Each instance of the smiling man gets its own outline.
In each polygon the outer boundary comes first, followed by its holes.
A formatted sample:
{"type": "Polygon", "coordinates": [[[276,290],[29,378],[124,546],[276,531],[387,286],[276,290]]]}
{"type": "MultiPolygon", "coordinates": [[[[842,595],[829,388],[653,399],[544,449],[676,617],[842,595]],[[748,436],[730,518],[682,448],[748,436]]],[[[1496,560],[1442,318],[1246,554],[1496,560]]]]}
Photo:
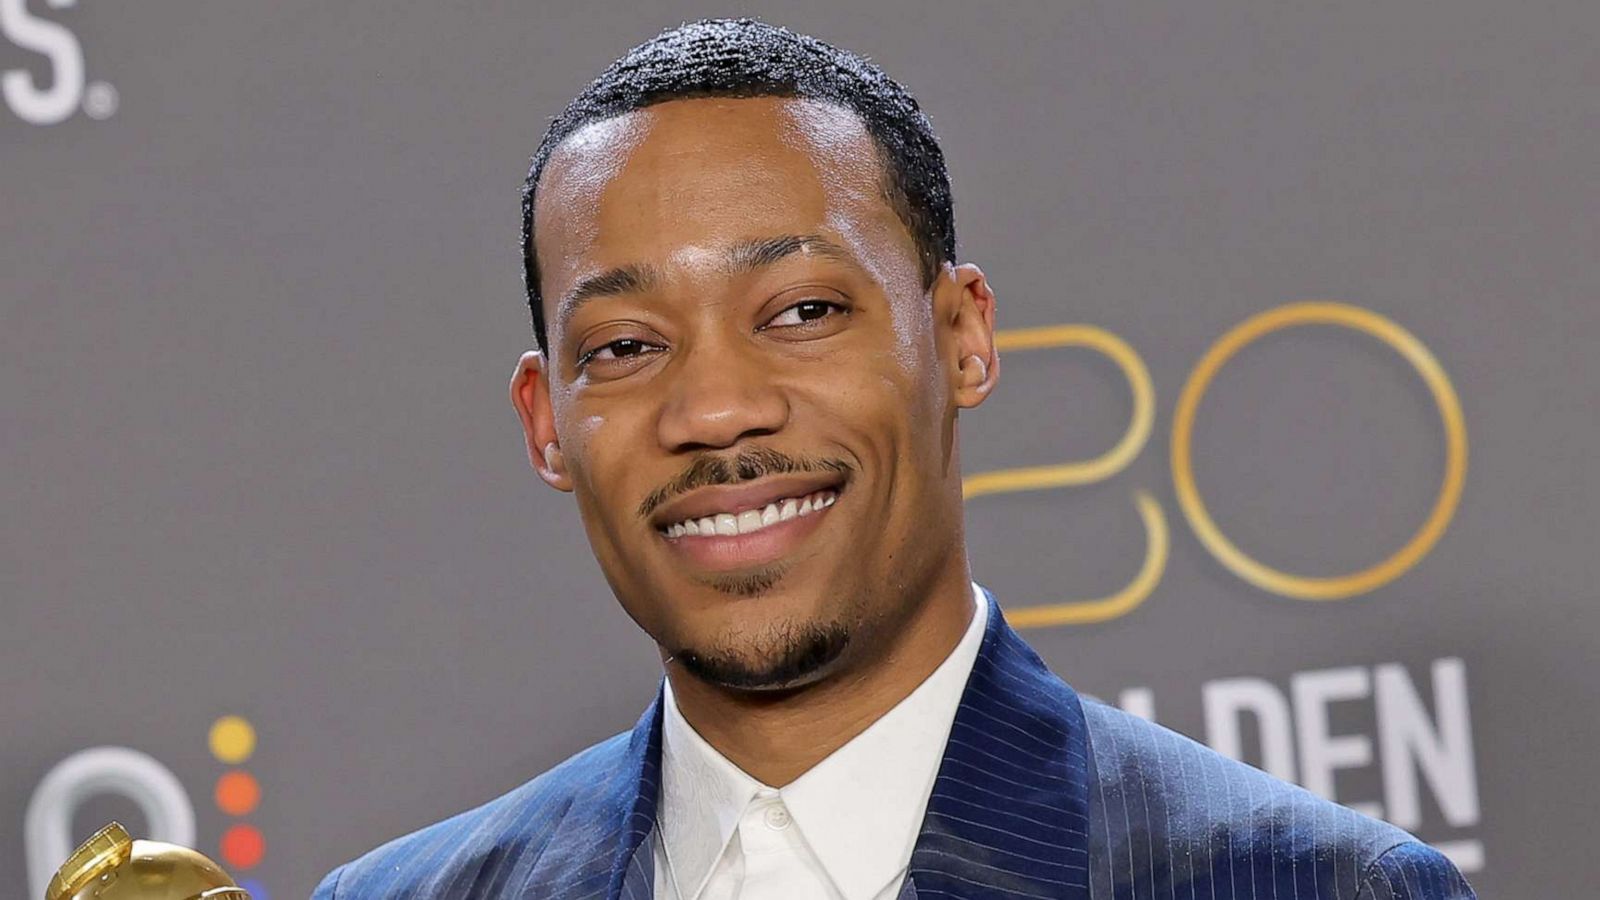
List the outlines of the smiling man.
{"type": "Polygon", "coordinates": [[[1000,370],[993,339],[995,295],[977,266],[957,263],[948,175],[928,122],[906,90],[864,60],[813,39],[749,20],[717,20],[672,29],[619,59],[554,121],[534,158],[523,198],[526,281],[538,349],[521,357],[510,388],[538,477],[576,498],[589,541],[617,600],[658,646],[667,677],[638,724],[483,806],[394,841],[328,874],[317,898],[844,898],[1464,898],[1472,892],[1445,858],[1398,829],[1362,817],[1151,724],[1075,695],[1007,626],[996,600],[970,581],[963,535],[958,417],[994,390],[1000,370]]]}

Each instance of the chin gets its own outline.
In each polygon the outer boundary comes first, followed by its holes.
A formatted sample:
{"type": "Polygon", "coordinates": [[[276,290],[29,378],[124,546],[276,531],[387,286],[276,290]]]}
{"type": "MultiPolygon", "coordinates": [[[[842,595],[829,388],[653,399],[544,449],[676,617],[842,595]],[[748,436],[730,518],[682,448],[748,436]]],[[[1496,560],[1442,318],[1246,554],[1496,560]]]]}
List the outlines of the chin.
{"type": "Polygon", "coordinates": [[[707,587],[717,595],[708,606],[699,603],[677,609],[682,618],[669,631],[674,640],[663,642],[671,657],[698,680],[721,687],[755,691],[775,691],[801,687],[828,676],[858,636],[858,611],[842,600],[853,595],[822,588],[816,578],[802,578],[799,571],[762,569],[697,576],[702,598],[707,587]]]}
{"type": "Polygon", "coordinates": [[[842,622],[799,621],[786,619],[753,629],[739,629],[730,638],[706,647],[687,647],[673,650],[672,656],[685,670],[700,680],[718,687],[748,691],[781,691],[802,687],[825,678],[837,665],[852,642],[853,630],[842,622]]]}

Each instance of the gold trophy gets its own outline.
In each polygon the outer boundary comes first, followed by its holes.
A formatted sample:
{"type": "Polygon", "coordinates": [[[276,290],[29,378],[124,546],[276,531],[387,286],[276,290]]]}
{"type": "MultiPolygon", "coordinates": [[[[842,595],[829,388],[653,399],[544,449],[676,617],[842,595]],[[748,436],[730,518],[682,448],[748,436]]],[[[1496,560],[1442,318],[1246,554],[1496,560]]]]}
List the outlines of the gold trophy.
{"type": "Polygon", "coordinates": [[[207,857],[193,850],[169,843],[132,839],[120,823],[112,822],[85,841],[57,871],[48,887],[45,900],[251,900],[250,895],[236,884],[227,873],[207,857]]]}

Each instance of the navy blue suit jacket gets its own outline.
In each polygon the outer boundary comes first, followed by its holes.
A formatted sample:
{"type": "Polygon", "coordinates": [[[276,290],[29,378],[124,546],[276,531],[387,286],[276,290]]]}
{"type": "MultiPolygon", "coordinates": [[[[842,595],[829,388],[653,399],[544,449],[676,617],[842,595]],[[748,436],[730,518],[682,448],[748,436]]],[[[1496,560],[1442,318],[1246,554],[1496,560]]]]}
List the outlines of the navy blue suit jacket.
{"type": "MultiPolygon", "coordinates": [[[[1078,696],[1006,624],[991,595],[990,616],[979,654],[963,694],[900,898],[1001,898],[1282,900],[1457,900],[1475,895],[1447,859],[1403,831],[1336,805],[1149,722],[1078,696]]],[[[632,730],[594,746],[498,799],[389,843],[329,873],[312,900],[515,898],[642,900],[651,897],[660,758],[660,695],[632,730]]]]}

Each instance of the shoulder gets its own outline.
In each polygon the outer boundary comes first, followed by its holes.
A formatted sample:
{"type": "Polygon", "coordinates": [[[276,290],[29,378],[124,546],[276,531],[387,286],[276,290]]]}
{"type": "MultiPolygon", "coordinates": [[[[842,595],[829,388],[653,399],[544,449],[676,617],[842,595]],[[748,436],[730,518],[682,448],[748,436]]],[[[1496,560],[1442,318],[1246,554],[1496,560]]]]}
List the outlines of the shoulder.
{"type": "MultiPolygon", "coordinates": [[[[312,900],[362,900],[400,896],[415,898],[495,896],[507,888],[525,884],[551,857],[579,853],[584,862],[609,861],[596,852],[626,813],[613,807],[617,779],[627,777],[628,732],[591,746],[517,788],[482,805],[393,840],[330,872],[314,892],[312,900]]],[[[581,871],[581,867],[556,867],[563,872],[581,871]]]]}
{"type": "Polygon", "coordinates": [[[1438,851],[1417,841],[1408,841],[1385,851],[1364,873],[1358,900],[1433,900],[1437,898],[1452,900],[1473,900],[1476,895],[1454,865],[1438,851]]]}
{"type": "Polygon", "coordinates": [[[1182,735],[1086,697],[1082,702],[1091,751],[1090,813],[1092,880],[1110,896],[1116,891],[1165,895],[1176,887],[1204,885],[1213,897],[1249,896],[1262,890],[1336,898],[1460,898],[1473,896],[1448,861],[1403,830],[1365,816],[1225,756],[1182,735]],[[1386,893],[1385,874],[1398,885],[1392,870],[1409,865],[1427,871],[1412,878],[1429,881],[1445,892],[1386,893]]]}

